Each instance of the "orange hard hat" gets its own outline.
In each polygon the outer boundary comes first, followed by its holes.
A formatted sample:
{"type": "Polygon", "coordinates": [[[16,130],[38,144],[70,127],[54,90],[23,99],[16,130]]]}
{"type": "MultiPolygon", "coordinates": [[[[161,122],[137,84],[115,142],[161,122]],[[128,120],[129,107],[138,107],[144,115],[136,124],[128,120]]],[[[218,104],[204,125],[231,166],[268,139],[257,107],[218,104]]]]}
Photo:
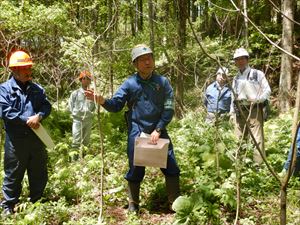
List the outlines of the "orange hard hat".
{"type": "Polygon", "coordinates": [[[88,78],[92,79],[92,76],[90,72],[85,70],[86,71],[82,71],[79,76],[79,79],[81,79],[85,77],[90,77],[88,78]]]}
{"type": "Polygon", "coordinates": [[[33,64],[31,57],[25,52],[20,50],[19,51],[13,52],[11,56],[10,55],[9,63],[9,67],[15,67],[30,66],[28,65],[32,66],[33,64]]]}

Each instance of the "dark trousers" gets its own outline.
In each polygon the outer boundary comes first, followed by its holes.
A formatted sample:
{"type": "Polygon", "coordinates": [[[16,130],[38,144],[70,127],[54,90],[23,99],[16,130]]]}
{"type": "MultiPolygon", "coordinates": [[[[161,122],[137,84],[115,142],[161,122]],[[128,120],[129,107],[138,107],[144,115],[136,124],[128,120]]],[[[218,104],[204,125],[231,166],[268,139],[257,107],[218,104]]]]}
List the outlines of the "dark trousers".
{"type": "MultiPolygon", "coordinates": [[[[140,135],[140,131],[137,127],[133,126],[130,133],[128,137],[128,141],[127,152],[129,160],[129,170],[125,176],[125,179],[131,182],[140,182],[143,180],[145,173],[145,167],[138,166],[134,166],[133,164],[134,152],[134,148],[135,138],[139,136],[140,135]]],[[[174,153],[173,148],[171,141],[170,142],[168,150],[167,167],[166,169],[162,168],[161,169],[161,170],[165,176],[179,176],[180,172],[180,170],[177,164],[174,153]]],[[[163,130],[159,138],[163,138],[170,139],[166,131],[164,130],[163,130]]]]}
{"type": "Polygon", "coordinates": [[[42,143],[34,133],[30,133],[24,136],[20,137],[16,136],[6,133],[5,147],[4,164],[4,168],[5,174],[3,184],[3,192],[4,200],[2,203],[3,207],[13,207],[18,201],[21,193],[22,187],[22,181],[26,170],[28,175],[30,194],[30,200],[34,202],[41,198],[48,179],[47,170],[47,153],[45,148],[42,143]]]}

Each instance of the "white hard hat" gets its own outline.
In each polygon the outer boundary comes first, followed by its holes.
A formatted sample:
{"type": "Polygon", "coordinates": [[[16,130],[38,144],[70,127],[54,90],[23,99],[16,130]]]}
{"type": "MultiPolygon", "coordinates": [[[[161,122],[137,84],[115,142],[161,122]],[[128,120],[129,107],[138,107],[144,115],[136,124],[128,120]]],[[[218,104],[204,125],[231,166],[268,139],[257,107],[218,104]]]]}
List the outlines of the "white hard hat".
{"type": "Polygon", "coordinates": [[[146,45],[144,44],[141,44],[137,45],[133,48],[131,52],[132,62],[137,58],[140,56],[147,54],[153,54],[152,50],[146,45]]]}
{"type": "Polygon", "coordinates": [[[228,71],[229,72],[228,68],[224,67],[220,67],[217,71],[216,74],[223,74],[228,75],[228,71]]]}
{"type": "Polygon", "coordinates": [[[242,48],[238,48],[237,50],[236,48],[233,58],[234,59],[245,56],[245,57],[249,57],[249,54],[246,49],[242,48]]]}

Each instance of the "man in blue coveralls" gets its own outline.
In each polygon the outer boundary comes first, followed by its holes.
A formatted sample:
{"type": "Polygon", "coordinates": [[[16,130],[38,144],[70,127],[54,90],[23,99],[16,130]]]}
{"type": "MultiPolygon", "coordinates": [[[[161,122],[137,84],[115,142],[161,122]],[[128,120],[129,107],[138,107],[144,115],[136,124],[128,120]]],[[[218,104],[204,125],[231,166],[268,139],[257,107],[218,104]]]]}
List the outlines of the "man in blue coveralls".
{"type": "MultiPolygon", "coordinates": [[[[296,164],[294,170],[292,171],[292,175],[296,176],[300,176],[300,130],[299,128],[297,132],[296,143],[296,147],[295,151],[296,157],[296,164]]],[[[291,146],[289,153],[288,152],[288,157],[284,165],[284,167],[280,174],[280,176],[282,176],[286,175],[287,172],[289,167],[292,162],[292,148],[291,146]]]]}
{"type": "MultiPolygon", "coordinates": [[[[91,91],[86,91],[86,96],[90,99],[96,99],[96,102],[104,107],[107,111],[116,112],[122,110],[126,103],[129,109],[127,116],[128,128],[128,141],[127,152],[129,160],[129,170],[124,178],[128,181],[129,203],[128,210],[136,212],[139,210],[139,200],[140,184],[145,174],[145,167],[133,166],[134,146],[135,138],[140,136],[141,132],[148,133],[153,144],[157,143],[159,138],[165,138],[170,139],[167,132],[166,127],[173,117],[174,111],[174,106],[173,91],[168,79],[154,72],[155,64],[152,51],[148,46],[141,44],[136,46],[132,50],[132,61],[138,72],[129,77],[119,88],[111,99],[106,99],[102,96],[96,95],[91,91]]],[[[175,158],[171,141],[168,150],[167,169],[161,169],[165,177],[168,200],[170,204],[179,196],[179,177],[180,171],[175,158]]]]}
{"type": "Polygon", "coordinates": [[[223,68],[219,68],[216,74],[216,81],[215,81],[208,86],[205,92],[204,101],[204,105],[206,106],[207,110],[206,122],[211,123],[215,122],[217,116],[223,116],[230,112],[231,98],[231,93],[232,95],[230,88],[229,88],[226,83],[226,79],[222,76],[227,76],[228,74],[228,69],[225,67],[221,67],[223,68]]]}
{"type": "Polygon", "coordinates": [[[45,147],[41,141],[31,129],[37,129],[40,125],[40,121],[49,115],[51,110],[51,105],[47,99],[43,88],[32,82],[31,71],[33,63],[29,55],[23,51],[16,51],[11,56],[9,62],[9,67],[12,72],[9,80],[0,85],[0,116],[4,122],[6,134],[5,144],[4,167],[5,174],[3,184],[3,193],[4,199],[1,204],[2,208],[4,209],[3,214],[8,215],[14,213],[14,205],[18,202],[22,187],[22,181],[26,170],[28,175],[30,194],[30,201],[35,202],[41,198],[48,179],[47,174],[47,155],[45,147]]]}

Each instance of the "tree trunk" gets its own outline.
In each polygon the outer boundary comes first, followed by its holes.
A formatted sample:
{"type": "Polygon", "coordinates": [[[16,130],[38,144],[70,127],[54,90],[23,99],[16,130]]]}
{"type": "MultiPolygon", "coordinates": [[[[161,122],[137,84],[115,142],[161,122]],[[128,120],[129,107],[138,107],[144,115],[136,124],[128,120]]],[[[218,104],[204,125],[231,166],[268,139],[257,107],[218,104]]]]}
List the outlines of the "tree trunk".
{"type": "Polygon", "coordinates": [[[176,104],[176,108],[175,115],[179,118],[181,118],[183,113],[183,106],[184,80],[185,69],[184,64],[184,57],[183,55],[184,49],[186,45],[186,30],[187,8],[187,1],[185,0],[178,0],[177,5],[178,3],[178,18],[177,29],[178,37],[177,46],[179,53],[178,51],[177,63],[177,67],[176,90],[175,94],[176,104]]]}
{"type": "Polygon", "coordinates": [[[57,111],[59,111],[59,95],[60,97],[59,92],[59,86],[57,83],[56,94],[57,107],[57,111]]]}
{"type": "Polygon", "coordinates": [[[112,97],[114,92],[113,81],[114,81],[113,72],[113,61],[114,63],[113,54],[113,41],[114,23],[112,22],[113,16],[113,0],[109,0],[108,20],[107,24],[112,24],[112,27],[109,28],[108,33],[109,51],[109,66],[108,70],[109,76],[110,96],[112,97]]]}
{"type": "Polygon", "coordinates": [[[195,22],[198,15],[198,6],[195,5],[196,1],[197,0],[192,0],[191,6],[192,16],[192,22],[195,22]]]}
{"type": "Polygon", "coordinates": [[[203,30],[205,34],[208,34],[209,32],[209,30],[210,16],[208,12],[209,8],[207,0],[204,5],[205,6],[202,6],[203,13],[204,19],[205,17],[203,24],[202,30],[203,30]]]}
{"type": "Polygon", "coordinates": [[[129,12],[130,12],[130,16],[131,30],[132,36],[135,36],[136,34],[136,18],[133,16],[136,15],[135,10],[134,11],[135,6],[133,5],[131,5],[129,12]]]}
{"type": "Polygon", "coordinates": [[[244,36],[246,48],[250,47],[249,46],[248,39],[248,21],[246,17],[247,17],[247,0],[243,0],[243,9],[245,17],[244,18],[244,36]]]}
{"type": "Polygon", "coordinates": [[[143,12],[143,0],[140,0],[139,7],[140,5],[140,13],[139,26],[139,30],[142,31],[143,29],[143,23],[144,25],[143,20],[144,17],[143,12]]]}
{"type": "Polygon", "coordinates": [[[138,0],[136,3],[136,13],[135,11],[136,19],[136,31],[142,31],[143,29],[143,0],[138,0]]]}
{"type": "MultiPolygon", "coordinates": [[[[286,54],[282,52],[281,61],[281,67],[279,87],[279,100],[280,112],[285,112],[289,110],[290,108],[289,96],[289,92],[287,92],[291,89],[292,71],[292,58],[286,54]]],[[[292,22],[288,19],[284,17],[283,16],[282,25],[282,48],[286,50],[291,53],[293,52],[293,33],[294,27],[293,22],[292,22]]],[[[290,18],[293,19],[294,9],[294,0],[283,0],[282,10],[285,15],[290,18]]]]}
{"type": "Polygon", "coordinates": [[[282,225],[286,225],[286,208],[287,188],[286,186],[282,186],[280,192],[280,224],[282,225]]]}
{"type": "Polygon", "coordinates": [[[296,136],[295,135],[296,130],[299,117],[300,103],[300,71],[298,71],[298,75],[297,88],[296,101],[295,105],[295,109],[293,119],[292,133],[292,137],[296,136]]]}
{"type": "Polygon", "coordinates": [[[149,16],[149,21],[150,37],[150,47],[154,53],[154,40],[155,42],[154,35],[154,12],[153,1],[155,0],[148,0],[149,16]]]}

